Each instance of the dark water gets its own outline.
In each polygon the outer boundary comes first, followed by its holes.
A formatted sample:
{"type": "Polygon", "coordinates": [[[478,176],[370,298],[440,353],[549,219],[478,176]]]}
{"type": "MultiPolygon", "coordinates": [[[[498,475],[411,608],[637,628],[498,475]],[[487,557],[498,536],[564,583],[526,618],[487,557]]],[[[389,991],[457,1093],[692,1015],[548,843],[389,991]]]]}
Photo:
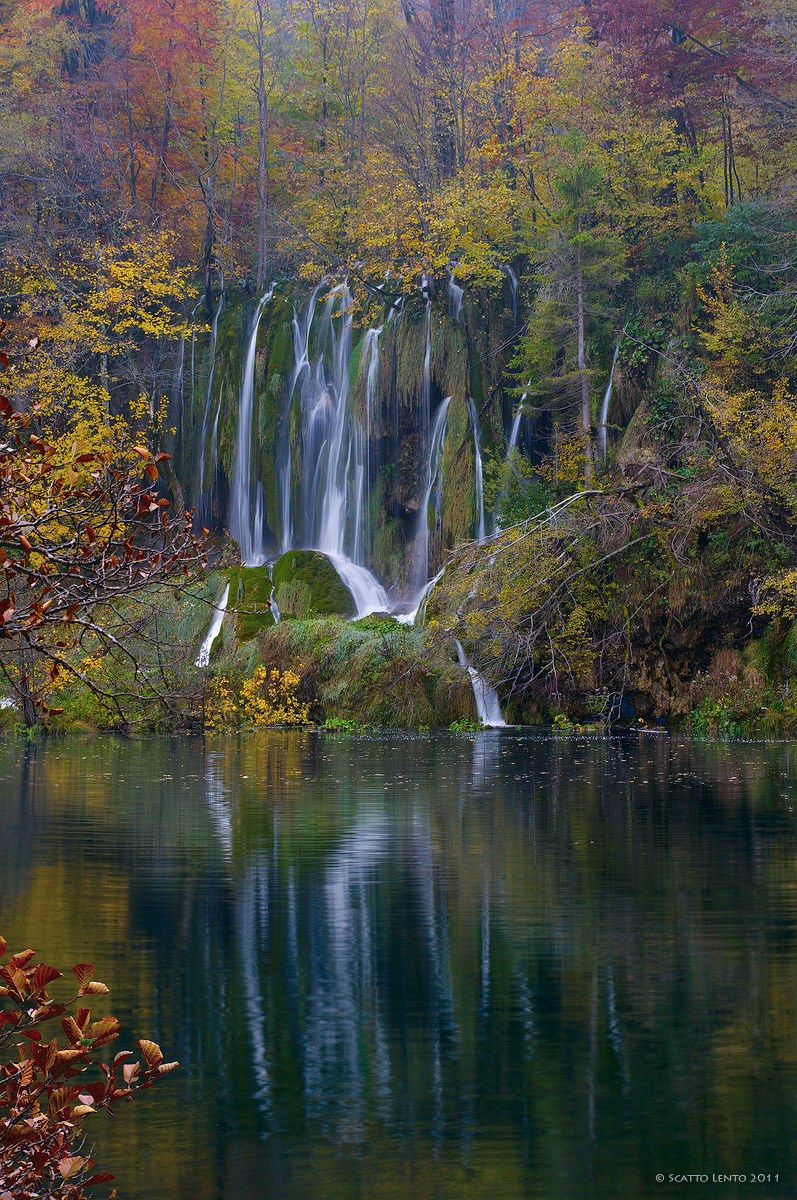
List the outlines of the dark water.
{"type": "Polygon", "coordinates": [[[120,1194],[133,1200],[264,1196],[278,1200],[497,1200],[686,1195],[781,1197],[797,1194],[797,843],[794,808],[797,746],[702,746],[651,736],[609,740],[549,739],[506,730],[467,736],[334,736],[307,732],[127,745],[111,741],[0,748],[0,929],[16,948],[30,944],[62,968],[84,959],[95,963],[128,1039],[153,1036],[182,1069],[113,1118],[95,1117],[99,1164],[116,1172],[120,1194]],[[769,1174],[770,1183],[715,1183],[711,1174],[769,1174]],[[707,1183],[670,1183],[669,1174],[707,1173],[707,1183]]]}

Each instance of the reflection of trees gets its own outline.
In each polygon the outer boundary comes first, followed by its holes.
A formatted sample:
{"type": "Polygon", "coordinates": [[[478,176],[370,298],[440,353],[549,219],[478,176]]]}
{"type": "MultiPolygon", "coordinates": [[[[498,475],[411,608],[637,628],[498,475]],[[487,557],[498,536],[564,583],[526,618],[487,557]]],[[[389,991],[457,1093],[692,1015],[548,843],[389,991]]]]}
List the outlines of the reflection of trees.
{"type": "MultiPolygon", "coordinates": [[[[413,1154],[444,1172],[470,1196],[500,1158],[508,1178],[535,1163],[536,1194],[577,1194],[604,1176],[614,1179],[615,1194],[647,1196],[652,1152],[667,1171],[695,1149],[688,1114],[701,1113],[706,1146],[715,1146],[719,1169],[742,1169],[766,1125],[775,1146],[793,1145],[795,1039],[795,836],[788,792],[791,748],[681,746],[667,739],[539,740],[498,733],[470,738],[327,738],[299,733],[131,747],[105,743],[38,754],[26,769],[18,756],[0,762],[5,826],[30,860],[3,875],[33,945],[45,926],[71,938],[75,952],[123,933],[138,950],[136,973],[117,980],[113,993],[140,1016],[152,1012],[157,1035],[188,1065],[185,1085],[196,1103],[215,1106],[223,1142],[269,1132],[277,1148],[299,1134],[355,1147],[375,1179],[390,1168],[399,1179],[398,1146],[413,1144],[413,1154]],[[69,827],[84,838],[83,875],[62,832],[69,827]],[[75,879],[85,882],[94,912],[74,910],[75,879]]],[[[280,1195],[313,1195],[323,1156],[298,1167],[280,1195]]],[[[0,867],[12,865],[8,840],[0,847],[0,867]]]]}

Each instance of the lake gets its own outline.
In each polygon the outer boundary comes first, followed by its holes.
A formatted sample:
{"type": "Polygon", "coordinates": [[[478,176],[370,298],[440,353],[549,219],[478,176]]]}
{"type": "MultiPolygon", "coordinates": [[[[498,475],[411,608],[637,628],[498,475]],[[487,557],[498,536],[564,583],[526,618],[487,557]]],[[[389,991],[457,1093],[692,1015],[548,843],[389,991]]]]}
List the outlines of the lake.
{"type": "Polygon", "coordinates": [[[61,969],[89,960],[112,992],[102,1007],[123,1021],[121,1047],[151,1036],[181,1068],[114,1116],[90,1118],[100,1168],[113,1170],[126,1200],[231,1200],[262,1196],[274,1200],[492,1200],[693,1196],[786,1197],[797,1192],[797,745],[752,743],[714,745],[647,733],[605,738],[560,737],[508,729],[471,734],[334,734],[303,730],[191,740],[71,740],[0,747],[0,929],[14,949],[30,945],[61,969]],[[747,1182],[713,1181],[712,1175],[741,1175],[747,1182]],[[708,1181],[675,1182],[690,1173],[708,1181]]]}

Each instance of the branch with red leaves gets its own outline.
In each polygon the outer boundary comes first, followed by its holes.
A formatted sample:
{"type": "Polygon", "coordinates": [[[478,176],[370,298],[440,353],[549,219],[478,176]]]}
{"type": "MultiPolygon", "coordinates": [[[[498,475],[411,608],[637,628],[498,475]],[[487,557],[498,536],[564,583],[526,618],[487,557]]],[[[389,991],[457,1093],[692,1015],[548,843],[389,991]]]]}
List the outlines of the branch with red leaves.
{"type": "MultiPolygon", "coordinates": [[[[114,1179],[107,1171],[94,1172],[91,1155],[83,1152],[83,1119],[122,1100],[129,1100],[136,1091],[147,1089],[179,1064],[165,1063],[159,1045],[144,1038],[137,1042],[142,1058],[135,1061],[133,1051],[118,1052],[109,1064],[96,1055],[118,1037],[121,1026],[112,1015],[92,1020],[90,1007],[79,1007],[73,1016],[67,1012],[86,997],[108,995],[107,985],[93,979],[95,966],[81,963],[72,967],[78,990],[69,1000],[56,1002],[49,997],[48,986],[63,974],[50,965],[33,962],[34,950],[27,949],[12,955],[0,969],[0,1197],[10,1196],[17,1200],[46,1196],[67,1200],[85,1200],[85,1188],[114,1179]],[[45,1041],[40,1027],[60,1017],[64,1038],[45,1041]]],[[[5,957],[7,942],[0,936],[0,961],[5,957]]]]}

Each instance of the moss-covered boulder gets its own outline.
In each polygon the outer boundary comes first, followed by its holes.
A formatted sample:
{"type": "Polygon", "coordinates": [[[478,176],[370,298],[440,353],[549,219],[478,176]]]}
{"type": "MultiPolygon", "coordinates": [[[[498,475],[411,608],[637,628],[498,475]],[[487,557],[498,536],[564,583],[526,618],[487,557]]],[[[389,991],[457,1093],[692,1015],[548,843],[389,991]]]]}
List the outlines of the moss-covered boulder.
{"type": "Polygon", "coordinates": [[[230,585],[228,605],[230,609],[239,609],[236,616],[236,630],[239,641],[247,641],[253,638],[262,630],[276,624],[270,605],[273,588],[268,566],[263,565],[255,567],[234,566],[227,573],[230,585]]]}
{"type": "Polygon", "coordinates": [[[352,594],[343,582],[329,558],[320,552],[311,550],[295,550],[283,554],[275,563],[273,569],[273,582],[276,601],[283,616],[306,618],[311,614],[326,615],[353,616],[357,610],[352,594]]]}

